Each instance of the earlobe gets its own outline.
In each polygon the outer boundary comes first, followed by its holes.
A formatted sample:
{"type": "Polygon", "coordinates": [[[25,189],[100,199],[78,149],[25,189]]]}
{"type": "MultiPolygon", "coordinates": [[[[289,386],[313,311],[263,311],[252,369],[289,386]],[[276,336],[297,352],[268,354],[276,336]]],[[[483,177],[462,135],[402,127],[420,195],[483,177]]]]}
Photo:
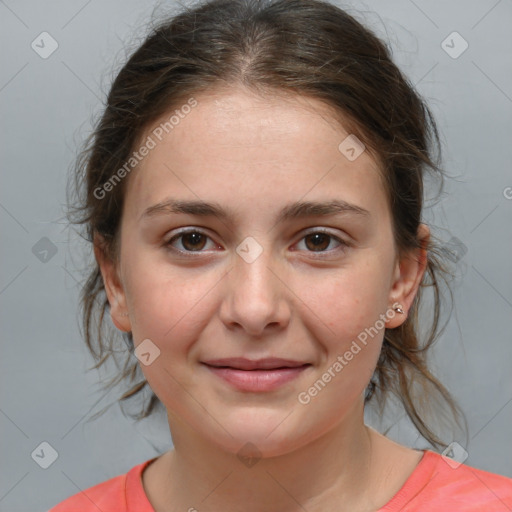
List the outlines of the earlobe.
{"type": "Polygon", "coordinates": [[[106,254],[104,241],[100,235],[95,235],[94,240],[94,252],[102,277],[105,290],[110,307],[110,312],[113,323],[119,330],[127,332],[131,330],[130,322],[128,317],[125,313],[127,309],[126,304],[126,298],[122,284],[118,274],[116,266],[110,257],[106,254]]]}
{"type": "Polygon", "coordinates": [[[420,247],[411,250],[400,259],[396,266],[395,274],[395,278],[391,288],[389,299],[392,308],[395,312],[394,306],[398,306],[403,310],[403,314],[396,314],[390,319],[386,325],[387,328],[394,328],[400,325],[407,319],[407,315],[418,291],[425,271],[427,267],[428,257],[427,249],[430,236],[430,231],[427,225],[421,223],[418,229],[418,239],[420,243],[420,247]]]}

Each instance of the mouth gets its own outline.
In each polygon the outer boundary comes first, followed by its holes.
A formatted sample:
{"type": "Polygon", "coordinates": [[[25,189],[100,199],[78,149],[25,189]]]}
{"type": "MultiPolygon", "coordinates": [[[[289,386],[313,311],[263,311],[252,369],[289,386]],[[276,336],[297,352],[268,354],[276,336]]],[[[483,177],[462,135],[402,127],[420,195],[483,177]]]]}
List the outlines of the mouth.
{"type": "Polygon", "coordinates": [[[239,391],[250,392],[259,392],[272,391],[280,387],[296,378],[309,368],[313,364],[275,358],[271,358],[260,360],[250,360],[238,358],[234,359],[227,359],[204,362],[202,364],[207,367],[210,372],[232,387],[239,391]]]}
{"type": "Polygon", "coordinates": [[[222,358],[224,359],[219,359],[204,361],[203,364],[215,368],[226,368],[249,371],[286,369],[293,368],[297,368],[311,365],[311,363],[279,358],[268,358],[256,360],[252,360],[244,358],[222,358]]]}

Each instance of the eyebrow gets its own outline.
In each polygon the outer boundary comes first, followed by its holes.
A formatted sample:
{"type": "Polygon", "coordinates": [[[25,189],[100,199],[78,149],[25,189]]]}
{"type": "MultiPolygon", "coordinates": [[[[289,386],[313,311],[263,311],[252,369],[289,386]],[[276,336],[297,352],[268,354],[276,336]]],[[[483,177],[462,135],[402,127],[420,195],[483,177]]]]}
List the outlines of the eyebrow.
{"type": "MultiPolygon", "coordinates": [[[[279,223],[291,219],[301,218],[311,216],[328,216],[338,214],[353,214],[364,217],[370,217],[371,215],[369,211],[361,207],[339,199],[324,202],[298,201],[284,207],[277,216],[276,223],[279,223]]],[[[212,202],[180,200],[170,198],[149,207],[142,213],[139,220],[167,214],[186,214],[204,217],[214,217],[223,220],[228,220],[230,216],[231,212],[223,208],[220,204],[212,202]]]]}

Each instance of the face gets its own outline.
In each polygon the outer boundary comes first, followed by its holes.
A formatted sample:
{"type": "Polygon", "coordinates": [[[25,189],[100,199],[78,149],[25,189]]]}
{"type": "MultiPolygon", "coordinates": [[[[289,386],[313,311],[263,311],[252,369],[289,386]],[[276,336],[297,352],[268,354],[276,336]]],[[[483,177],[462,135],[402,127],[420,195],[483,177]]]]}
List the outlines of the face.
{"type": "Polygon", "coordinates": [[[338,147],[350,134],[332,119],[324,104],[314,99],[295,96],[262,98],[240,88],[195,96],[198,105],[183,110],[178,123],[162,135],[157,126],[170,119],[171,111],[150,127],[141,140],[151,137],[155,143],[128,178],[122,221],[119,265],[115,266],[97,251],[115,325],[123,331],[132,331],[135,345],[149,364],[139,363],[152,389],[167,409],[172,431],[186,425],[208,440],[234,453],[248,442],[254,443],[265,457],[282,454],[314,440],[362,410],[364,393],[378,360],[385,327],[394,328],[404,321],[423,272],[422,258],[398,261],[392,234],[391,217],[376,161],[364,150],[357,158],[338,147]],[[240,363],[228,362],[237,369],[216,370],[204,363],[224,358],[243,358],[253,361],[268,358],[286,359],[268,366],[294,365],[299,368],[280,370],[242,370],[240,363]],[[214,215],[209,207],[174,208],[162,204],[169,201],[210,203],[226,214],[214,215]],[[293,207],[294,203],[335,203],[352,206],[331,210],[293,207]],[[398,301],[406,314],[398,315],[391,306],[398,301]]]}

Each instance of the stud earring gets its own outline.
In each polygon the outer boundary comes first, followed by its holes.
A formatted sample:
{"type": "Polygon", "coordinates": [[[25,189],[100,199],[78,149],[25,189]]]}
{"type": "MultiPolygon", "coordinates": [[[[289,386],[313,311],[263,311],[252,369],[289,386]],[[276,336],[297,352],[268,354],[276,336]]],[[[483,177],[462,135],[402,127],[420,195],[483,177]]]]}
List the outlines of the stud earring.
{"type": "Polygon", "coordinates": [[[401,314],[405,313],[404,312],[403,310],[400,306],[396,306],[395,308],[394,306],[394,310],[401,314]]]}

